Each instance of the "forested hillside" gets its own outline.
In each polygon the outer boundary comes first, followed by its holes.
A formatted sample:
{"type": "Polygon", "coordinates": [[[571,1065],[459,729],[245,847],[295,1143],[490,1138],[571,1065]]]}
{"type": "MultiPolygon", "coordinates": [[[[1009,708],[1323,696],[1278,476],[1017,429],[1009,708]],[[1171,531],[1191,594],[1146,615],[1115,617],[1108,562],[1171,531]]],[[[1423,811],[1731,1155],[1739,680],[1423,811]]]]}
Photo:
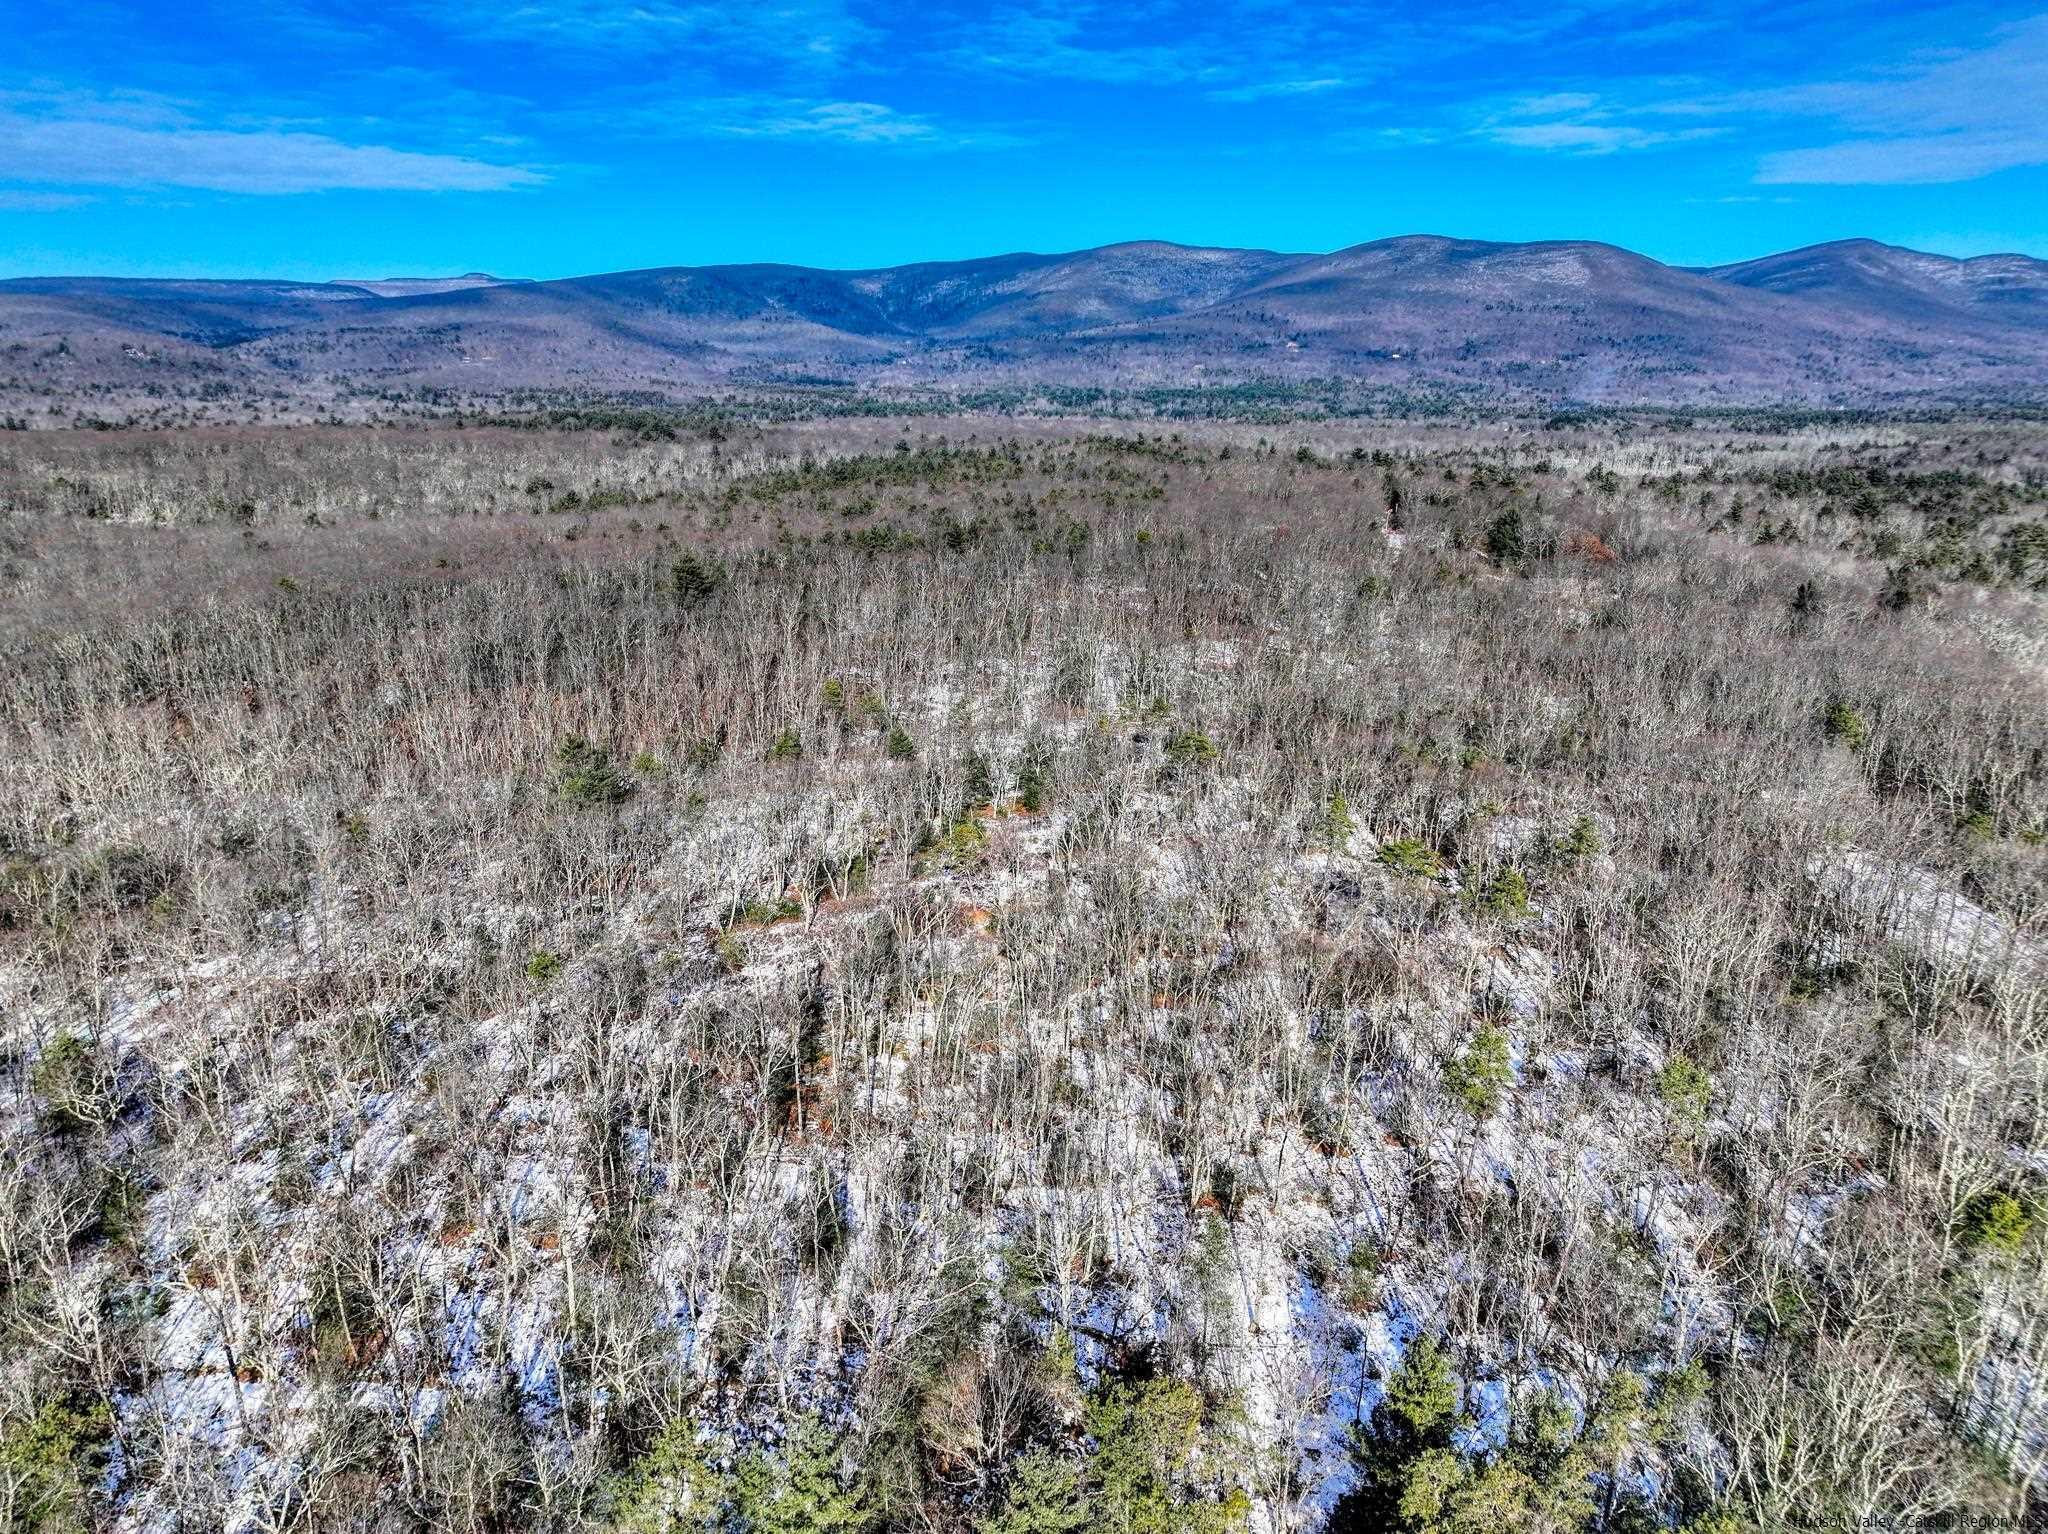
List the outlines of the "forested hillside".
{"type": "Polygon", "coordinates": [[[2048,626],[2048,438],[2032,424],[1672,425],[1642,419],[1143,426],[1048,420],[672,421],[629,417],[446,429],[8,434],[0,464],[0,1530],[760,1530],[1611,1532],[2035,1526],[2048,1502],[2048,626]]]}

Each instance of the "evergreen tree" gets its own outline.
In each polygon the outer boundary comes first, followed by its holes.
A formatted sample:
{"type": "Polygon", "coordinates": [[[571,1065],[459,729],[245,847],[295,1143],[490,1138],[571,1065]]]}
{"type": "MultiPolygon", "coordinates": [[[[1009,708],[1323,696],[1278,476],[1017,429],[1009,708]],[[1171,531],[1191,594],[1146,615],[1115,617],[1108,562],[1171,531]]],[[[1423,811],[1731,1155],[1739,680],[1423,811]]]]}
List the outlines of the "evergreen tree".
{"type": "Polygon", "coordinates": [[[1459,1392],[1441,1350],[1426,1339],[1415,1344],[1354,1446],[1360,1481],[1332,1512],[1331,1534],[1501,1534],[1509,1530],[1562,1531],[1609,1527],[1624,1508],[1616,1487],[1644,1424],[1645,1387],[1634,1374],[1616,1374],[1582,1427],[1565,1399],[1550,1390],[1526,1397],[1513,1408],[1504,1444],[1498,1450],[1463,1453],[1453,1441],[1459,1392]],[[1605,1499],[1596,1498],[1596,1482],[1605,1482],[1605,1499]]]}
{"type": "Polygon", "coordinates": [[[1428,1525],[1417,1521],[1441,1506],[1462,1471],[1462,1463],[1452,1447],[1451,1436],[1457,1417],[1460,1392],[1442,1348],[1430,1337],[1418,1337],[1410,1346],[1365,1427],[1354,1429],[1352,1450],[1358,1473],[1357,1483],[1334,1507],[1329,1526],[1333,1534],[1381,1534],[1428,1525]]]}
{"type": "Polygon", "coordinates": [[[801,1419],[778,1458],[758,1450],[742,1462],[735,1481],[734,1508],[738,1534],[832,1534],[869,1529],[876,1520],[864,1486],[848,1486],[840,1475],[838,1443],[814,1414],[801,1419]]]}
{"type": "Polygon", "coordinates": [[[1135,1386],[1112,1384],[1091,1400],[1084,1421],[1095,1446],[1087,1466],[1096,1526],[1116,1534],[1227,1534],[1242,1527],[1250,1504],[1240,1490],[1219,1501],[1208,1500],[1190,1481],[1188,1462],[1200,1443],[1203,1405],[1199,1392],[1185,1381],[1158,1379],[1135,1386]]]}
{"type": "Polygon", "coordinates": [[[580,737],[572,736],[559,743],[556,755],[556,784],[561,797],[569,803],[586,806],[616,803],[631,794],[632,786],[619,771],[603,748],[580,737]]]}
{"type": "Polygon", "coordinates": [[[1001,1509],[977,1521],[977,1534],[1074,1534],[1089,1524],[1092,1514],[1091,1504],[1083,1489],[1079,1469],[1073,1462],[1046,1449],[1034,1449],[1020,1456],[1011,1466],[1001,1509]]]}
{"type": "Polygon", "coordinates": [[[1526,543],[1523,519],[1518,509],[1509,508],[1498,515],[1489,526],[1486,535],[1486,550],[1491,557],[1503,564],[1517,564],[1525,557],[1526,543]]]}
{"type": "Polygon", "coordinates": [[[732,1489],[729,1478],[713,1467],[692,1419],[678,1418],[667,1427],[637,1462],[611,1486],[611,1528],[618,1534],[718,1534],[732,1489]]]}
{"type": "Polygon", "coordinates": [[[672,569],[673,588],[678,601],[685,607],[698,607],[708,600],[724,582],[725,572],[715,563],[686,550],[675,562],[672,569]]]}

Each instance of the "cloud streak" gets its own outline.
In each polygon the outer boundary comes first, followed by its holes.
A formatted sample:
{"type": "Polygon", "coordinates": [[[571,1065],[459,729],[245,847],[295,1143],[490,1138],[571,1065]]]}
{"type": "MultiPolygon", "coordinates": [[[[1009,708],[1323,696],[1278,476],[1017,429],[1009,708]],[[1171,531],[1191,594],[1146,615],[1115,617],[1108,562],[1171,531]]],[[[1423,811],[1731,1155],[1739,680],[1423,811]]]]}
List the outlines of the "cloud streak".
{"type": "Polygon", "coordinates": [[[1343,77],[1328,77],[1264,82],[1210,90],[1206,94],[1211,101],[1231,103],[1253,103],[1271,100],[1318,95],[1343,88],[1349,83],[1343,77]]]}
{"type": "Polygon", "coordinates": [[[88,195],[0,188],[0,211],[30,213],[63,211],[89,204],[94,200],[88,195]]]}
{"type": "Polygon", "coordinates": [[[800,68],[829,69],[877,40],[877,32],[852,14],[842,0],[770,0],[748,7],[685,0],[511,0],[426,0],[410,8],[453,37],[512,43],[541,42],[585,54],[642,57],[699,54],[734,60],[773,61],[800,68]]]}
{"type": "Polygon", "coordinates": [[[1972,180],[1997,172],[2048,163],[2048,141],[2026,133],[1962,132],[1951,134],[1853,140],[1828,145],[1766,153],[1754,178],[1758,185],[1893,185],[1938,184],[1972,180]]]}
{"type": "Polygon", "coordinates": [[[1483,140],[1511,149],[1600,155],[1643,150],[1713,136],[1723,130],[1713,126],[1678,128],[1625,121],[1631,114],[1591,92],[1561,91],[1507,101],[1487,116],[1473,132],[1483,140]]]}
{"type": "Polygon", "coordinates": [[[1032,141],[1020,133],[992,126],[965,126],[922,112],[909,111],[868,99],[824,99],[774,93],[747,93],[675,97],[657,91],[634,99],[618,99],[599,109],[555,116],[556,127],[576,133],[624,133],[641,142],[717,139],[897,151],[937,152],[1017,147],[1032,141]]]}
{"type": "Polygon", "coordinates": [[[2011,169],[2048,163],[2048,16],[2039,16],[2004,29],[1989,46],[1949,55],[1882,78],[1827,82],[1740,98],[1751,109],[1834,119],[1854,136],[1827,144],[1791,148],[1764,155],[1755,178],[1761,184],[1903,185],[1965,181],[2011,169]]]}
{"type": "Polygon", "coordinates": [[[863,101],[837,101],[806,105],[800,102],[730,102],[727,121],[715,123],[714,131],[741,137],[829,140],[852,144],[931,145],[940,141],[940,132],[925,116],[900,113],[883,104],[863,101]]]}
{"type": "Polygon", "coordinates": [[[179,124],[143,124],[117,117],[46,116],[0,107],[0,179],[31,183],[140,188],[175,188],[258,195],[280,195],[341,190],[436,192],[493,192],[541,184],[545,174],[525,166],[499,164],[465,155],[415,151],[374,144],[351,144],[322,133],[300,130],[231,130],[179,124]]]}
{"type": "Polygon", "coordinates": [[[1569,87],[1492,103],[1471,131],[1474,137],[1506,148],[1592,155],[1651,149],[1718,135],[1746,146],[1754,185],[1901,185],[1964,182],[2009,169],[2048,164],[2048,15],[2000,29],[1981,47],[1924,55],[1862,78],[1824,79],[1745,89],[1700,90],[1701,81],[1631,78],[1601,80],[1597,90],[1569,87]]]}
{"type": "Polygon", "coordinates": [[[1482,130],[1483,136],[1505,147],[1535,150],[1557,150],[1589,154],[1604,154],[1649,148],[1704,136],[1714,130],[1657,131],[1624,124],[1589,121],[1560,120],[1547,122],[1492,125],[1482,130]]]}

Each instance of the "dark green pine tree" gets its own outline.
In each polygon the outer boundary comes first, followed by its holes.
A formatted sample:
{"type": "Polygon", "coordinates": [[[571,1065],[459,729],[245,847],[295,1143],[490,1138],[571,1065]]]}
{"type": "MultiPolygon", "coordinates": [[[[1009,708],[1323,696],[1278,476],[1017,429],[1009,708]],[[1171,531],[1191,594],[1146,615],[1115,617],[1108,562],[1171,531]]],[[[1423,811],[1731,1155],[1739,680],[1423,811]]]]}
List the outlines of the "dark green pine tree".
{"type": "Polygon", "coordinates": [[[1328,1534],[1384,1534],[1406,1528],[1400,1506],[1413,1469],[1426,1455],[1450,1449],[1461,1396],[1443,1349],[1431,1338],[1418,1337],[1411,1345],[1366,1426],[1354,1429],[1352,1450],[1359,1479],[1332,1510],[1328,1534]]]}

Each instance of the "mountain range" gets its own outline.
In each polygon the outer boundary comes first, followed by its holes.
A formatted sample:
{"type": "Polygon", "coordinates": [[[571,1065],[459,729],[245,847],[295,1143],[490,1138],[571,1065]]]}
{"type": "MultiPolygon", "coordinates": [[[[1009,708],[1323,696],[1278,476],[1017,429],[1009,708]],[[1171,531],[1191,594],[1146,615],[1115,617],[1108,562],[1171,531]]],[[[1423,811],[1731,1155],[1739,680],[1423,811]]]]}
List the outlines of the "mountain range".
{"type": "Polygon", "coordinates": [[[313,396],[345,390],[662,392],[829,383],[882,389],[1074,386],[1137,388],[1338,380],[1392,392],[1456,391],[1553,402],[1878,404],[1911,401],[2036,401],[2048,396],[2048,262],[2016,254],[1955,259],[1854,239],[1723,266],[1686,269],[1594,242],[1495,243],[1410,235],[1317,255],[1132,242],[1058,255],[1018,254],[847,272],[773,264],[657,268],[547,281],[403,277],[322,282],[33,278],[0,281],[0,390],[45,394],[256,390],[313,396]]]}

